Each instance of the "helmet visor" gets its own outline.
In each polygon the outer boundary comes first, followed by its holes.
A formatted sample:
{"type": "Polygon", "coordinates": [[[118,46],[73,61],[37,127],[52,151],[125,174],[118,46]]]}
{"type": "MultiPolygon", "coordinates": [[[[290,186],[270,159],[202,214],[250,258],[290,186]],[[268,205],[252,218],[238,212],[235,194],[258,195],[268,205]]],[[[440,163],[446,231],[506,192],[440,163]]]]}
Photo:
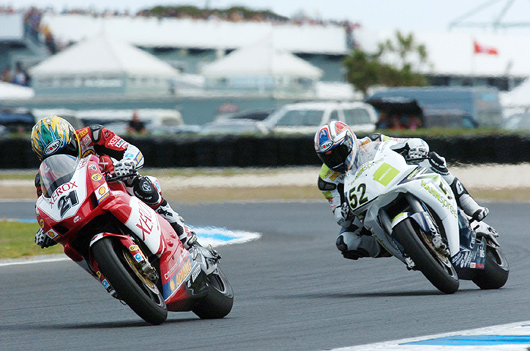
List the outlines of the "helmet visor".
{"type": "Polygon", "coordinates": [[[326,152],[318,154],[319,157],[326,166],[335,171],[344,171],[346,168],[346,161],[348,157],[351,152],[351,144],[346,143],[339,145],[332,149],[326,152]]]}

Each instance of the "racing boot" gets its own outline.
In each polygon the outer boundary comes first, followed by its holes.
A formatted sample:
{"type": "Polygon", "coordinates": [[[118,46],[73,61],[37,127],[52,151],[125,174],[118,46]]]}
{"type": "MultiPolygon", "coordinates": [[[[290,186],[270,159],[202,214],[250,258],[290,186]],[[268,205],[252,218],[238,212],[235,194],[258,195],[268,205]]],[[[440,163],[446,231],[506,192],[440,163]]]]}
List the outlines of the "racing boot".
{"type": "Polygon", "coordinates": [[[471,196],[463,185],[458,179],[459,178],[454,177],[454,179],[450,186],[455,196],[457,204],[466,214],[476,221],[481,221],[487,216],[489,212],[488,208],[480,206],[471,196]]]}
{"type": "Polygon", "coordinates": [[[189,250],[192,246],[199,245],[197,239],[196,234],[192,231],[184,224],[181,216],[175,211],[174,211],[164,198],[161,203],[155,210],[171,224],[185,248],[189,250]]]}

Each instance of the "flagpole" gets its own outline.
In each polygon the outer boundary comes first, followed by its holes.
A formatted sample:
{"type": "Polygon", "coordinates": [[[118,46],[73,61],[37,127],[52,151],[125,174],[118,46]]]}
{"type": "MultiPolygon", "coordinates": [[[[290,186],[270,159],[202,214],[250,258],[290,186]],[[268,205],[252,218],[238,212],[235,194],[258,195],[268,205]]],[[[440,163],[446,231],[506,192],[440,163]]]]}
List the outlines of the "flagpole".
{"type": "Polygon", "coordinates": [[[473,50],[471,60],[471,78],[472,86],[475,86],[475,80],[476,58],[476,46],[477,44],[475,39],[473,39],[473,50]]]}

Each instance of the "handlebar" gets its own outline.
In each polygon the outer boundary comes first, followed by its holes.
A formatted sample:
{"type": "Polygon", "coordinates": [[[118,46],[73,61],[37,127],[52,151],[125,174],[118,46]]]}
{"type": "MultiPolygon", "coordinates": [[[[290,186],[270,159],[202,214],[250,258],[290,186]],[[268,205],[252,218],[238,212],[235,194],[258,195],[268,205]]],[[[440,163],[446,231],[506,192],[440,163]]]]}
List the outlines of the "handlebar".
{"type": "Polygon", "coordinates": [[[104,175],[107,182],[112,182],[128,178],[134,177],[139,175],[139,173],[137,170],[133,170],[135,171],[128,174],[120,176],[117,176],[108,172],[104,172],[104,175]]]}

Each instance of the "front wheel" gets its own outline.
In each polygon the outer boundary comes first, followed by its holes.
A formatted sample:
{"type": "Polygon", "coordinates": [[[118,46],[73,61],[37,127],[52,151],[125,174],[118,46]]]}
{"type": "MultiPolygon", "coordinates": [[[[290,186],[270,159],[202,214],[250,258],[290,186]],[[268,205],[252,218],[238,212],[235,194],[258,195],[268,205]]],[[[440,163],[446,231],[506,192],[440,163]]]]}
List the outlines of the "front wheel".
{"type": "Polygon", "coordinates": [[[110,237],[106,237],[96,242],[92,247],[92,253],[100,269],[111,285],[117,293],[120,300],[124,301],[133,311],[143,319],[148,322],[155,325],[163,323],[167,318],[167,308],[163,297],[155,283],[146,278],[128,249],[110,237]]]}
{"type": "Polygon", "coordinates": [[[202,319],[211,319],[222,318],[229,314],[232,308],[234,295],[231,286],[223,272],[218,268],[216,271],[205,277],[207,288],[208,286],[208,292],[207,296],[201,299],[193,309],[193,312],[202,319]]]}
{"type": "Polygon", "coordinates": [[[505,285],[508,279],[509,271],[509,265],[503,253],[499,248],[488,245],[486,245],[486,253],[485,268],[482,270],[477,270],[475,276],[472,280],[480,289],[498,289],[505,285]]]}
{"type": "Polygon", "coordinates": [[[423,274],[436,288],[445,293],[451,294],[457,291],[459,287],[459,280],[456,271],[449,258],[436,250],[431,243],[430,236],[415,224],[412,219],[408,218],[398,223],[394,229],[395,234],[399,242],[404,248],[405,253],[413,260],[416,266],[423,274]]]}

